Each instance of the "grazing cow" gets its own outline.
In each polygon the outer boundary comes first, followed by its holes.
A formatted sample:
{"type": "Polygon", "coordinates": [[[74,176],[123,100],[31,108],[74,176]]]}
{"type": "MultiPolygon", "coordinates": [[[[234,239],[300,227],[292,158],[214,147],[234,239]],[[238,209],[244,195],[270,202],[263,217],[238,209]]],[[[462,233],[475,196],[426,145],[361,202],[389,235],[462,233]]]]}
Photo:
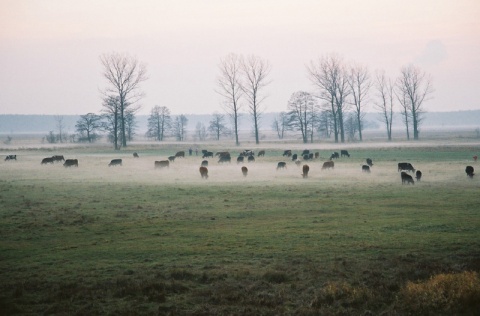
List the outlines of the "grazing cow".
{"type": "Polygon", "coordinates": [[[415,172],[415,170],[413,166],[412,167],[411,163],[401,162],[402,163],[398,163],[398,171],[402,171],[403,170],[408,171],[415,172]]]}
{"type": "Polygon", "coordinates": [[[208,161],[207,160],[203,160],[201,163],[201,166],[208,167],[208,161]]]}
{"type": "Polygon", "coordinates": [[[414,184],[414,181],[412,176],[403,171],[402,170],[401,175],[402,185],[406,183],[409,184],[414,184]]]}
{"type": "Polygon", "coordinates": [[[214,158],[213,157],[213,152],[206,151],[205,153],[204,151],[202,158],[204,159],[210,157],[214,158]]]}
{"type": "Polygon", "coordinates": [[[162,160],[160,161],[155,161],[154,164],[155,169],[160,168],[169,168],[169,162],[170,164],[169,160],[162,160]]]}
{"type": "Polygon", "coordinates": [[[293,154],[292,157],[292,161],[296,161],[298,159],[298,155],[297,154],[293,154]]]}
{"type": "Polygon", "coordinates": [[[314,156],[317,160],[319,157],[319,152],[315,152],[314,155],[314,156]]]}
{"type": "Polygon", "coordinates": [[[282,169],[286,169],[286,162],[278,162],[276,170],[282,169]]]}
{"type": "Polygon", "coordinates": [[[311,153],[307,156],[309,156],[309,160],[312,160],[314,156],[314,155],[315,154],[311,153]]]}
{"type": "Polygon", "coordinates": [[[16,157],[16,155],[7,155],[5,159],[5,161],[12,160],[17,160],[16,157]]]}
{"type": "Polygon", "coordinates": [[[292,151],[290,150],[285,150],[283,154],[283,156],[291,157],[292,153],[292,151]]]}
{"type": "Polygon", "coordinates": [[[478,157],[476,154],[474,157],[473,155],[473,160],[476,162],[478,158],[478,157]]]}
{"type": "Polygon", "coordinates": [[[65,161],[65,160],[63,155],[56,155],[52,156],[52,158],[54,162],[61,161],[65,161]]]}
{"type": "Polygon", "coordinates": [[[415,176],[416,174],[415,179],[416,177],[417,182],[421,180],[422,174],[423,173],[419,170],[417,170],[415,176]]]}
{"type": "Polygon", "coordinates": [[[244,150],[241,154],[241,155],[246,156],[254,156],[254,152],[250,150],[244,150]]]}
{"type": "Polygon", "coordinates": [[[199,169],[201,176],[202,180],[203,178],[208,179],[208,168],[203,166],[202,165],[199,169]]]}
{"type": "Polygon", "coordinates": [[[303,156],[311,154],[310,153],[310,151],[306,149],[304,150],[303,151],[301,155],[303,156]]]}
{"type": "Polygon", "coordinates": [[[373,166],[373,162],[371,158],[367,158],[366,161],[367,165],[371,167],[373,166]]]}
{"type": "Polygon", "coordinates": [[[304,155],[302,156],[303,160],[309,160],[310,156],[307,154],[308,155],[304,155]]]}
{"type": "Polygon", "coordinates": [[[248,168],[246,166],[242,166],[241,170],[244,177],[246,177],[248,173],[248,168]]]}
{"type": "Polygon", "coordinates": [[[362,165],[362,172],[370,173],[370,166],[368,165],[362,165]]]}
{"type": "Polygon", "coordinates": [[[473,178],[474,174],[474,170],[473,166],[467,166],[465,170],[465,171],[468,177],[469,176],[471,178],[473,178]]]}
{"type": "Polygon", "coordinates": [[[350,155],[347,150],[341,150],[341,157],[348,156],[346,157],[350,157],[350,155]]]}
{"type": "Polygon", "coordinates": [[[118,165],[122,166],[122,159],[113,159],[108,165],[109,167],[114,166],[118,166],[118,165]]]}
{"type": "Polygon", "coordinates": [[[71,167],[73,166],[78,167],[78,159],[67,159],[63,165],[65,167],[71,167]]]}
{"type": "Polygon", "coordinates": [[[255,160],[254,156],[248,156],[247,161],[250,162],[255,162],[255,160]]]}
{"type": "Polygon", "coordinates": [[[228,153],[228,155],[224,155],[220,156],[218,163],[223,163],[227,162],[230,163],[231,161],[231,157],[228,153]]]}
{"type": "Polygon", "coordinates": [[[330,160],[339,158],[340,157],[338,152],[333,152],[331,156],[330,155],[330,160]]]}
{"type": "Polygon", "coordinates": [[[263,156],[264,158],[265,154],[265,150],[262,150],[258,152],[257,157],[263,156]]]}
{"type": "Polygon", "coordinates": [[[175,157],[179,157],[184,158],[185,156],[185,151],[180,151],[176,153],[175,156],[175,157]]]}
{"type": "Polygon", "coordinates": [[[52,157],[48,157],[43,159],[42,160],[41,164],[43,165],[44,164],[52,164],[54,163],[54,159],[52,157]]]}
{"type": "Polygon", "coordinates": [[[133,158],[139,158],[139,156],[137,152],[134,152],[133,154],[133,158]]]}
{"type": "Polygon", "coordinates": [[[243,163],[244,161],[244,157],[245,156],[241,155],[237,157],[237,163],[243,163]]]}
{"type": "Polygon", "coordinates": [[[221,157],[220,158],[224,156],[230,156],[230,153],[228,151],[224,151],[222,152],[218,152],[214,155],[217,156],[221,157]]]}
{"type": "Polygon", "coordinates": [[[170,162],[174,162],[176,157],[177,156],[169,156],[168,159],[170,162]]]}
{"type": "Polygon", "coordinates": [[[302,176],[303,178],[307,178],[308,177],[309,167],[309,166],[305,164],[304,166],[303,164],[302,171],[303,171],[302,176]]]}
{"type": "Polygon", "coordinates": [[[329,169],[334,169],[334,162],[332,161],[327,161],[323,163],[322,170],[329,169]]]}

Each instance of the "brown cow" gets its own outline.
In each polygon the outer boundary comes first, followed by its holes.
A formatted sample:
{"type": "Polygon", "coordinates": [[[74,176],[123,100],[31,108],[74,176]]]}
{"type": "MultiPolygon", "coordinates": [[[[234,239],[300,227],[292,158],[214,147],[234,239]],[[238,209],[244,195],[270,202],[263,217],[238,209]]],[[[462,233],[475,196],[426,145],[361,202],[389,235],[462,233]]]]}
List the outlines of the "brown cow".
{"type": "Polygon", "coordinates": [[[334,169],[334,161],[327,161],[323,163],[322,170],[329,169],[334,169]]]}
{"type": "Polygon", "coordinates": [[[305,164],[302,169],[303,173],[302,174],[303,178],[308,178],[309,166],[305,164]]]}
{"type": "Polygon", "coordinates": [[[163,160],[161,161],[155,161],[154,165],[155,169],[160,168],[169,168],[169,160],[163,160]]]}
{"type": "Polygon", "coordinates": [[[203,166],[202,165],[199,169],[202,179],[204,179],[202,178],[208,179],[208,168],[203,166]]]}
{"type": "Polygon", "coordinates": [[[278,162],[276,170],[281,169],[285,169],[286,167],[286,162],[278,162]]]}
{"type": "Polygon", "coordinates": [[[246,177],[248,173],[248,168],[244,166],[241,168],[243,176],[246,177]]]}

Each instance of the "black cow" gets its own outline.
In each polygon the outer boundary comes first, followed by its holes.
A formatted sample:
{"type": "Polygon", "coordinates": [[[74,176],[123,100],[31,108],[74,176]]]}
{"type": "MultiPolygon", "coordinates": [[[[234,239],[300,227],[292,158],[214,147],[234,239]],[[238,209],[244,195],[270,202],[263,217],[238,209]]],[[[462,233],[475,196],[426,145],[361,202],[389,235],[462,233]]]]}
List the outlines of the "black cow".
{"type": "Polygon", "coordinates": [[[52,157],[48,157],[43,159],[42,160],[41,164],[43,165],[44,164],[52,164],[54,163],[54,159],[52,157]]]}
{"type": "Polygon", "coordinates": [[[310,150],[305,149],[305,151],[304,149],[301,155],[303,156],[308,155],[310,154],[310,150]]]}
{"type": "Polygon", "coordinates": [[[346,157],[350,157],[350,155],[347,150],[341,150],[341,157],[348,156],[346,157]]]}
{"type": "Polygon", "coordinates": [[[302,171],[302,177],[304,178],[308,178],[309,166],[305,164],[304,166],[303,164],[302,171]]]}
{"type": "Polygon", "coordinates": [[[12,160],[17,160],[16,157],[16,155],[7,155],[5,159],[5,161],[12,160]]]}
{"type": "Polygon", "coordinates": [[[155,169],[160,168],[169,168],[169,160],[163,160],[161,161],[155,161],[154,164],[155,169]]]}
{"type": "Polygon", "coordinates": [[[230,163],[231,161],[231,157],[228,153],[228,155],[224,155],[220,156],[218,163],[223,163],[227,162],[230,163]]]}
{"type": "Polygon", "coordinates": [[[412,176],[403,171],[402,170],[401,175],[402,185],[406,183],[407,184],[414,184],[414,181],[412,176]]]}
{"type": "Polygon", "coordinates": [[[248,174],[248,168],[246,166],[242,166],[242,168],[241,168],[243,176],[246,177],[248,174]]]}
{"type": "Polygon", "coordinates": [[[265,150],[260,150],[257,155],[258,157],[263,156],[264,158],[265,154],[265,150]]]}
{"type": "Polygon", "coordinates": [[[330,155],[330,160],[339,158],[340,157],[338,152],[333,152],[331,156],[330,155]]]}
{"type": "Polygon", "coordinates": [[[362,172],[365,172],[370,173],[370,166],[368,165],[362,165],[362,172]]]}
{"type": "Polygon", "coordinates": [[[474,174],[474,170],[473,166],[467,166],[465,170],[465,171],[468,177],[469,176],[471,178],[473,178],[474,174]]]}
{"type": "Polygon", "coordinates": [[[201,163],[201,166],[208,167],[208,161],[207,160],[203,160],[201,163]]]}
{"type": "Polygon", "coordinates": [[[179,157],[184,158],[185,156],[185,151],[180,151],[176,153],[175,156],[175,157],[179,157]]]}
{"type": "Polygon", "coordinates": [[[421,180],[422,176],[422,172],[419,170],[417,170],[415,175],[416,175],[415,177],[417,181],[417,182],[421,180]]]}
{"type": "Polygon", "coordinates": [[[412,167],[411,163],[403,162],[399,163],[398,164],[398,171],[402,171],[403,170],[408,171],[415,172],[415,170],[413,166],[412,167]]]}
{"type": "Polygon", "coordinates": [[[290,150],[285,150],[283,154],[283,156],[291,157],[290,156],[292,155],[292,151],[290,150]]]}
{"type": "Polygon", "coordinates": [[[213,152],[205,151],[203,154],[202,158],[204,159],[210,157],[214,158],[213,157],[213,154],[214,156],[213,152]]]}
{"type": "Polygon", "coordinates": [[[170,162],[174,162],[176,157],[177,156],[169,156],[168,159],[170,162]]]}
{"type": "Polygon", "coordinates": [[[113,159],[108,165],[109,167],[114,166],[122,166],[122,159],[113,159]]]}
{"type": "Polygon", "coordinates": [[[248,156],[247,161],[250,162],[255,162],[255,160],[254,156],[250,155],[252,156],[248,156]]]}
{"type": "Polygon", "coordinates": [[[67,159],[63,165],[65,167],[70,167],[75,166],[73,167],[78,167],[78,160],[76,159],[67,159]]]}
{"type": "Polygon", "coordinates": [[[65,161],[65,160],[63,155],[56,155],[52,156],[52,158],[54,162],[61,161],[65,161]]]}
{"type": "Polygon", "coordinates": [[[315,158],[318,159],[320,154],[319,152],[315,152],[314,155],[315,158]]]}
{"type": "Polygon", "coordinates": [[[276,170],[281,169],[285,169],[286,167],[286,162],[278,162],[276,170]]]}
{"type": "Polygon", "coordinates": [[[298,155],[297,154],[293,154],[292,157],[292,161],[296,161],[298,157],[298,155]]]}
{"type": "Polygon", "coordinates": [[[133,155],[134,158],[139,158],[139,156],[137,152],[134,152],[133,155]]]}
{"type": "Polygon", "coordinates": [[[373,166],[373,162],[371,158],[367,158],[366,161],[367,165],[371,167],[373,166]]]}
{"type": "Polygon", "coordinates": [[[303,160],[309,160],[310,159],[310,155],[308,154],[306,155],[304,155],[302,156],[303,160]]]}
{"type": "Polygon", "coordinates": [[[237,163],[243,163],[244,161],[244,157],[245,156],[241,155],[237,157],[237,163]]]}

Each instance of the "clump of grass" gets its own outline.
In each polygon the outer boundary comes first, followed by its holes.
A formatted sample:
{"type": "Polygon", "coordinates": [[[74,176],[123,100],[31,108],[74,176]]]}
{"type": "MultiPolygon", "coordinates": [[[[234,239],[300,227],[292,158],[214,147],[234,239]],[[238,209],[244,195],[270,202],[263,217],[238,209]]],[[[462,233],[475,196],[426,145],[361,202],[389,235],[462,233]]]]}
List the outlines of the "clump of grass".
{"type": "Polygon", "coordinates": [[[274,283],[278,284],[283,283],[288,281],[288,277],[286,273],[285,272],[271,271],[267,271],[263,276],[263,277],[266,281],[270,283],[274,283]]]}
{"type": "Polygon", "coordinates": [[[375,296],[371,289],[361,286],[354,286],[345,281],[333,281],[331,282],[327,282],[316,296],[310,305],[315,308],[321,308],[327,306],[331,306],[335,305],[347,307],[357,307],[372,300],[375,296]]]}
{"type": "Polygon", "coordinates": [[[413,313],[423,313],[435,311],[439,311],[455,313],[461,312],[478,310],[480,306],[480,279],[477,272],[473,272],[465,271],[466,272],[451,274],[438,274],[425,281],[416,283],[410,281],[401,289],[399,297],[402,305],[406,307],[413,313]]]}

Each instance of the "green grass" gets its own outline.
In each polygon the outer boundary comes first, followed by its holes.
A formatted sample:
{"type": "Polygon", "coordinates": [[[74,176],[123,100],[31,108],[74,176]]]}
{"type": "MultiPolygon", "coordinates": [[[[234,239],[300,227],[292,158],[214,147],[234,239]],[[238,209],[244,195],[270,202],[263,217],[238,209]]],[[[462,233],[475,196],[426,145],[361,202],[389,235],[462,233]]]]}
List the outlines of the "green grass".
{"type": "MultiPolygon", "coordinates": [[[[142,154],[137,162],[126,160],[123,167],[107,168],[105,162],[119,154],[86,149],[73,149],[69,154],[81,157],[79,169],[66,169],[60,166],[38,166],[43,153],[26,151],[24,161],[1,164],[0,197],[0,314],[86,314],[93,315],[168,314],[231,315],[250,314],[355,314],[362,315],[369,311],[374,314],[473,314],[479,307],[478,290],[467,303],[437,303],[429,309],[419,303],[412,307],[404,302],[412,297],[405,294],[408,282],[425,282],[436,275],[480,271],[480,179],[467,179],[463,170],[470,148],[458,147],[422,150],[416,147],[399,149],[351,149],[352,158],[339,159],[333,172],[320,171],[321,162],[310,162],[311,176],[304,180],[292,164],[283,172],[275,172],[275,162],[281,160],[281,150],[270,151],[265,159],[249,166],[250,174],[245,180],[240,174],[238,166],[218,166],[212,162],[209,180],[201,180],[197,170],[200,158],[189,157],[176,163],[167,170],[153,172],[153,161],[159,153],[142,154]],[[401,185],[395,161],[411,161],[424,170],[424,180],[412,186],[401,185]],[[370,175],[363,174],[358,170],[364,156],[373,156],[375,165],[370,175]]],[[[176,151],[176,146],[163,152],[176,151]]]]}

